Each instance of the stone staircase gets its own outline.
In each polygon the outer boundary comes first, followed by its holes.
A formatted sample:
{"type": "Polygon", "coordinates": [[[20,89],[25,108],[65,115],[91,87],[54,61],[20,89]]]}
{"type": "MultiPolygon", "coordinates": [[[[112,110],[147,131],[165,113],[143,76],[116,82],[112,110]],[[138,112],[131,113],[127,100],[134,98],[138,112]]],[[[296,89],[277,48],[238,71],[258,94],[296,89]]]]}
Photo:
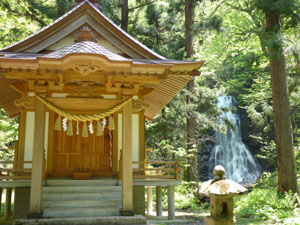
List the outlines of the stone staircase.
{"type": "Polygon", "coordinates": [[[111,179],[87,180],[70,180],[48,179],[43,189],[42,207],[44,212],[43,217],[59,218],[60,217],[89,217],[112,216],[119,216],[122,202],[122,187],[118,185],[118,181],[111,179]]]}

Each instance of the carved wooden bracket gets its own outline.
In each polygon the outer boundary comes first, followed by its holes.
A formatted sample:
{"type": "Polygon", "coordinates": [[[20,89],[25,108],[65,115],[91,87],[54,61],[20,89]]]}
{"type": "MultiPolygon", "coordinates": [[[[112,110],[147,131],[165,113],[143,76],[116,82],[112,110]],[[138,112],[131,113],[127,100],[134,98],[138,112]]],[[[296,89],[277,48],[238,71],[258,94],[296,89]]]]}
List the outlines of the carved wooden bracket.
{"type": "Polygon", "coordinates": [[[133,104],[132,107],[133,111],[137,112],[141,111],[150,106],[149,104],[143,101],[134,99],[132,103],[133,104]]]}
{"type": "Polygon", "coordinates": [[[33,110],[35,109],[36,99],[34,96],[25,96],[27,97],[23,97],[14,101],[14,104],[19,107],[24,107],[24,108],[29,110],[33,110]]]}
{"type": "Polygon", "coordinates": [[[73,67],[73,70],[78,72],[82,74],[83,75],[87,75],[91,73],[95,72],[102,69],[101,68],[101,67],[97,65],[93,65],[92,63],[87,63],[89,64],[78,64],[73,67]]]}

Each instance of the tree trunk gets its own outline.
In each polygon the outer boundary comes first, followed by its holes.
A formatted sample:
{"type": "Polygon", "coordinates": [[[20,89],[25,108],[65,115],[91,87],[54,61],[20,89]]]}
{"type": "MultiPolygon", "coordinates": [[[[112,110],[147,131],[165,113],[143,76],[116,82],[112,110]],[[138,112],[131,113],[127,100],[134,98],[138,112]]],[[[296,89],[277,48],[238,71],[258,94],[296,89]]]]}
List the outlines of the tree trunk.
{"type": "Polygon", "coordinates": [[[128,27],[128,0],[123,0],[122,9],[121,27],[124,31],[127,31],[128,27]]]}
{"type": "MultiPolygon", "coordinates": [[[[270,58],[270,65],[271,79],[273,102],[273,107],[275,126],[276,145],[277,155],[278,177],[278,190],[280,193],[291,190],[295,193],[298,192],[297,178],[293,145],[293,133],[290,115],[290,108],[288,92],[285,58],[283,53],[282,44],[279,39],[276,44],[268,47],[270,58]]],[[[274,36],[280,32],[281,28],[280,13],[273,11],[265,12],[266,20],[266,30],[269,38],[274,38],[274,36]]]]}
{"type": "Polygon", "coordinates": [[[192,57],[193,53],[193,39],[192,34],[193,16],[193,7],[192,0],[185,0],[185,46],[187,54],[187,58],[188,58],[192,57]]]}
{"type": "MultiPolygon", "coordinates": [[[[198,173],[197,172],[197,151],[189,151],[196,148],[195,131],[196,133],[196,118],[195,114],[193,110],[192,110],[187,113],[187,123],[186,127],[187,137],[187,146],[188,162],[189,166],[186,172],[186,181],[196,181],[198,173]]],[[[192,0],[185,0],[185,45],[187,54],[187,58],[191,58],[193,54],[193,38],[192,34],[193,16],[193,4],[192,0]]],[[[194,102],[191,95],[192,95],[195,87],[194,82],[194,78],[188,82],[187,87],[188,93],[186,103],[189,104],[194,104],[194,102]]]]}

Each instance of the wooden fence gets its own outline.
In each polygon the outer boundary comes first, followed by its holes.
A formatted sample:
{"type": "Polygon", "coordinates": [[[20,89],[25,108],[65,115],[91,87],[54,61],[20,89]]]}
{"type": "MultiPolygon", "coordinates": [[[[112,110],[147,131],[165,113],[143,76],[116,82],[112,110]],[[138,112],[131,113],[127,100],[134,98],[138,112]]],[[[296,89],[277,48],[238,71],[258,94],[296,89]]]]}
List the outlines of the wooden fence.
{"type": "Polygon", "coordinates": [[[5,181],[12,180],[31,180],[31,168],[24,168],[24,164],[32,164],[32,161],[0,161],[0,180],[7,180],[5,181]],[[7,166],[2,166],[5,165],[7,166]]]}
{"type": "Polygon", "coordinates": [[[138,179],[181,179],[180,173],[181,169],[179,166],[180,162],[176,161],[172,162],[152,161],[154,162],[142,161],[135,161],[137,162],[133,162],[133,165],[137,164],[139,168],[133,168],[133,178],[138,179]]]}

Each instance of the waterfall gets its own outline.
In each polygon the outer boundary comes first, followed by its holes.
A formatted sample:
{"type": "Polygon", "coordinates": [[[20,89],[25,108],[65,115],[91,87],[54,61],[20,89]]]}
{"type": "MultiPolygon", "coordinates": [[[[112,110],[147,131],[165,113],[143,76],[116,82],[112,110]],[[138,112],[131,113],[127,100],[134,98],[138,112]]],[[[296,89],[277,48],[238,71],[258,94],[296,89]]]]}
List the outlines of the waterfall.
{"type": "Polygon", "coordinates": [[[216,132],[216,144],[212,152],[210,159],[210,171],[212,171],[215,165],[221,165],[225,168],[226,172],[226,178],[233,180],[239,183],[254,183],[260,175],[260,166],[255,160],[246,146],[242,141],[241,134],[240,119],[236,113],[232,112],[232,109],[236,103],[236,101],[233,97],[229,96],[219,96],[217,100],[217,107],[221,109],[226,109],[225,112],[220,115],[217,120],[217,123],[223,125],[227,125],[227,131],[225,134],[220,132],[216,132]]]}

